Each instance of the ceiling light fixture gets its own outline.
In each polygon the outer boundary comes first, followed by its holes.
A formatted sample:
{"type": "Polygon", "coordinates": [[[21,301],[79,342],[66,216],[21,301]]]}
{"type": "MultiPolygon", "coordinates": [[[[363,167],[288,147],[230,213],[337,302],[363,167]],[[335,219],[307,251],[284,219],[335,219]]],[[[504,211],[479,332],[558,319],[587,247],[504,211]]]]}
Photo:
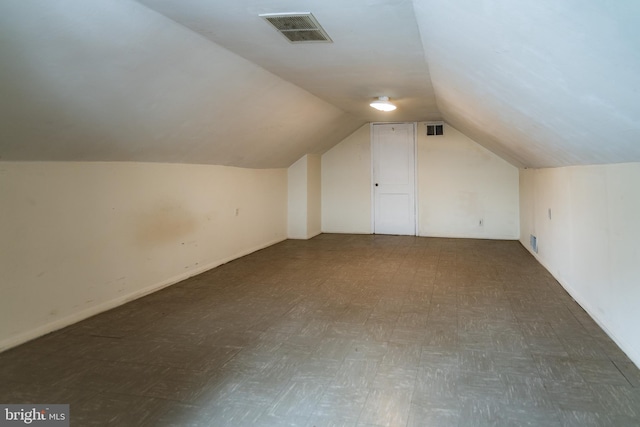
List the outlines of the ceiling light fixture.
{"type": "Polygon", "coordinates": [[[396,109],[396,106],[389,101],[389,97],[385,96],[380,96],[377,100],[371,103],[370,102],[370,106],[380,111],[388,112],[396,109]]]}

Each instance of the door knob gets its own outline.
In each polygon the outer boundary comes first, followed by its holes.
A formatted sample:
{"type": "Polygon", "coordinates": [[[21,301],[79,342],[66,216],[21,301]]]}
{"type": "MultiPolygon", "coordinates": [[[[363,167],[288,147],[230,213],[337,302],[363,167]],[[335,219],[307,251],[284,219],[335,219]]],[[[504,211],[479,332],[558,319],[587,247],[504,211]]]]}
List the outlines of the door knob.
{"type": "Polygon", "coordinates": [[[379,184],[377,183],[375,183],[376,188],[379,184]]]}

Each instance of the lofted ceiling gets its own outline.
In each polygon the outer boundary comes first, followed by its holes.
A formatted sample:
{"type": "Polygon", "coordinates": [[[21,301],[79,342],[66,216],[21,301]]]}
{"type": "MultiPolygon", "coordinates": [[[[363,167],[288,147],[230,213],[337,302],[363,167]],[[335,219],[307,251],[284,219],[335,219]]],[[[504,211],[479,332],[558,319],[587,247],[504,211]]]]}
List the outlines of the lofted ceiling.
{"type": "Polygon", "coordinates": [[[537,167],[640,161],[640,3],[634,1],[604,2],[597,0],[544,0],[521,2],[502,0],[308,0],[303,2],[288,0],[23,0],[0,2],[0,160],[139,161],[220,164],[259,168],[288,166],[307,153],[323,153],[367,121],[444,120],[516,166],[537,167]],[[280,12],[312,12],[334,43],[291,44],[257,15],[280,12]],[[394,113],[379,113],[367,106],[371,100],[386,94],[399,107],[394,113]]]}
{"type": "Polygon", "coordinates": [[[330,0],[231,0],[138,0],[144,4],[262,67],[353,115],[366,121],[389,120],[418,121],[428,119],[442,119],[438,111],[411,0],[354,0],[350,1],[330,0]],[[260,18],[261,13],[312,12],[334,43],[292,44],[260,18]],[[398,105],[398,112],[392,115],[377,112],[367,104],[379,96],[388,96],[398,105]]]}
{"type": "Polygon", "coordinates": [[[636,162],[640,160],[640,2],[633,0],[606,1],[594,0],[542,0],[519,2],[504,0],[415,0],[414,4],[439,109],[445,120],[478,142],[517,165],[533,167],[546,167],[600,163],[636,162]]]}

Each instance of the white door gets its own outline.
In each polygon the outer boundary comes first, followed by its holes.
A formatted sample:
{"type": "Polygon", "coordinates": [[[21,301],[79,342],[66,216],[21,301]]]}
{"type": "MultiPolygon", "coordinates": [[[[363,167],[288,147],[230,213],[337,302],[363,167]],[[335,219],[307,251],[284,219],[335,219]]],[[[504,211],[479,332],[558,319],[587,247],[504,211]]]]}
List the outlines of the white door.
{"type": "Polygon", "coordinates": [[[415,131],[414,124],[406,123],[402,124],[374,124],[372,133],[373,155],[373,165],[374,229],[374,234],[415,235],[415,131]]]}

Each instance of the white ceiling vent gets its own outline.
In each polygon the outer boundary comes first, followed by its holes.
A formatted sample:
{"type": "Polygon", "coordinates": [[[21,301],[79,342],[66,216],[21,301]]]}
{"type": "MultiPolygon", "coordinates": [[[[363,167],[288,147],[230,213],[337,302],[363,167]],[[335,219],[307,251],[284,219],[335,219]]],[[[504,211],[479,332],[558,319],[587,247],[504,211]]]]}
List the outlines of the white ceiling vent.
{"type": "Polygon", "coordinates": [[[302,43],[333,42],[311,13],[305,12],[300,13],[285,13],[263,14],[259,15],[271,24],[292,43],[302,43]]]}

